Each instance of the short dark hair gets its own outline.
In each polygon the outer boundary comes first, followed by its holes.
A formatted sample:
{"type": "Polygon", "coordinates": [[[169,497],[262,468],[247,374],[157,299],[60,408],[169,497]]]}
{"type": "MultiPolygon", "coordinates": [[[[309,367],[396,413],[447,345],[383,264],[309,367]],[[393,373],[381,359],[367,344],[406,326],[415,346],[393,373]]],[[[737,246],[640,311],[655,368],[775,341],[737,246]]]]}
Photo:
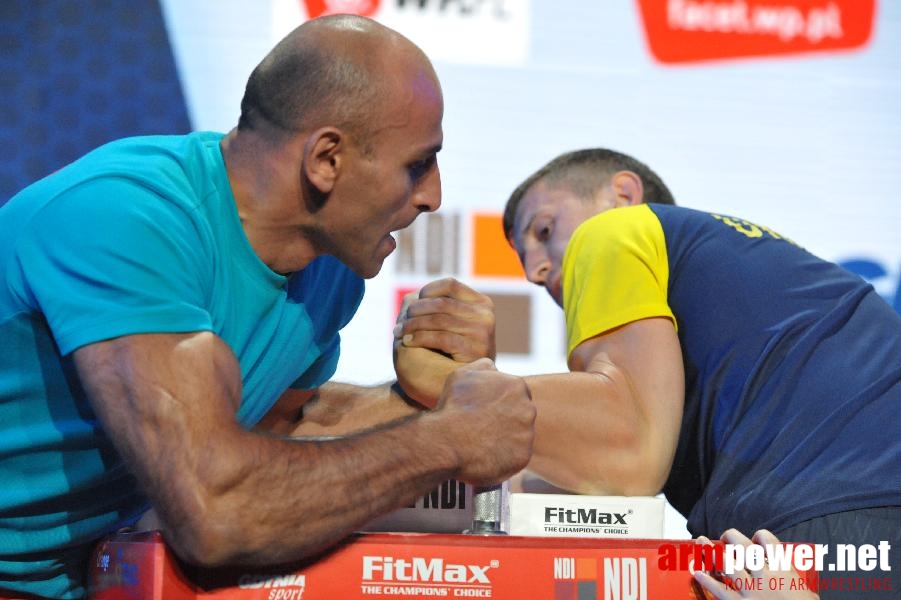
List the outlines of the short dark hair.
{"type": "Polygon", "coordinates": [[[558,156],[530,176],[515,189],[506,203],[503,218],[503,227],[507,240],[511,239],[517,209],[524,195],[539,182],[545,182],[550,186],[564,187],[579,197],[588,200],[593,198],[597,190],[608,183],[612,175],[619,171],[625,170],[633,172],[641,179],[644,191],[643,202],[675,205],[673,195],[658,175],[644,163],[626,154],[605,148],[592,148],[573,151],[558,156]]]}

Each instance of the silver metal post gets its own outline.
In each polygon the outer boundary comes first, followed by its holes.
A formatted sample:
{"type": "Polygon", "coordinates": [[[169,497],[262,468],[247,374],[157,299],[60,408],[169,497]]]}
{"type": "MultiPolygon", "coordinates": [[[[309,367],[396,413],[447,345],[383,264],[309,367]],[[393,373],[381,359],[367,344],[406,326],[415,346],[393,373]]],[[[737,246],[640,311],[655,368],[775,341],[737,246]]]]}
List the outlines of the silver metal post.
{"type": "Polygon", "coordinates": [[[505,535],[506,533],[503,529],[503,519],[506,489],[503,483],[492,486],[475,488],[473,494],[473,519],[471,528],[463,533],[479,535],[505,535]]]}

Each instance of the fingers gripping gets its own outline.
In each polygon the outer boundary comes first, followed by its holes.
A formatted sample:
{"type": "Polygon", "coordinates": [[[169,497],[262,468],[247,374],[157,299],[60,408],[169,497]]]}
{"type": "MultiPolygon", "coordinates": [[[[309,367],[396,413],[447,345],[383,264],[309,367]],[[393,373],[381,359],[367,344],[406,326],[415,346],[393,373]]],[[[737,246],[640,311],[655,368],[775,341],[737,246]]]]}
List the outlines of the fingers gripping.
{"type": "Polygon", "coordinates": [[[426,285],[418,294],[408,294],[404,299],[394,332],[395,339],[407,346],[426,348],[440,352],[459,362],[470,362],[482,357],[495,358],[495,319],[493,303],[489,297],[474,290],[453,279],[444,279],[426,285]]]}

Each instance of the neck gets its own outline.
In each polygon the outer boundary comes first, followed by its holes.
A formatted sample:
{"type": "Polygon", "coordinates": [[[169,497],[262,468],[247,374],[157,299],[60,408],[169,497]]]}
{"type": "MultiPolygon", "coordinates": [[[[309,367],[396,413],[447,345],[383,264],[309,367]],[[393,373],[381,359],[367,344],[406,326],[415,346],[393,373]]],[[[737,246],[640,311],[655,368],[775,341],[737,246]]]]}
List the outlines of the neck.
{"type": "Polygon", "coordinates": [[[275,272],[285,274],[303,269],[318,255],[312,243],[304,233],[310,216],[306,211],[295,162],[289,159],[295,155],[284,146],[275,148],[251,132],[232,131],[221,140],[221,147],[231,188],[240,220],[246,236],[258,257],[275,272]]]}

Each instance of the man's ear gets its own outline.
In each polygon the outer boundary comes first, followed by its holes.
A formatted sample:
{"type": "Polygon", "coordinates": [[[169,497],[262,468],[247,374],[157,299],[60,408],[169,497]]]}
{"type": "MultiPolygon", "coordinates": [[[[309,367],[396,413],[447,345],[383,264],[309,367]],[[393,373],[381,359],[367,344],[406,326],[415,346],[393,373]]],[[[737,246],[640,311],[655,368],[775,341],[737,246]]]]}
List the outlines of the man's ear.
{"type": "Polygon", "coordinates": [[[615,206],[617,207],[641,204],[643,201],[643,186],[641,178],[635,173],[627,170],[623,170],[614,174],[611,179],[611,184],[615,197],[615,206]]]}
{"type": "Polygon", "coordinates": [[[311,191],[317,196],[327,196],[332,190],[343,166],[345,137],[339,128],[332,127],[323,127],[314,131],[307,139],[304,145],[301,176],[311,187],[311,191]]]}

